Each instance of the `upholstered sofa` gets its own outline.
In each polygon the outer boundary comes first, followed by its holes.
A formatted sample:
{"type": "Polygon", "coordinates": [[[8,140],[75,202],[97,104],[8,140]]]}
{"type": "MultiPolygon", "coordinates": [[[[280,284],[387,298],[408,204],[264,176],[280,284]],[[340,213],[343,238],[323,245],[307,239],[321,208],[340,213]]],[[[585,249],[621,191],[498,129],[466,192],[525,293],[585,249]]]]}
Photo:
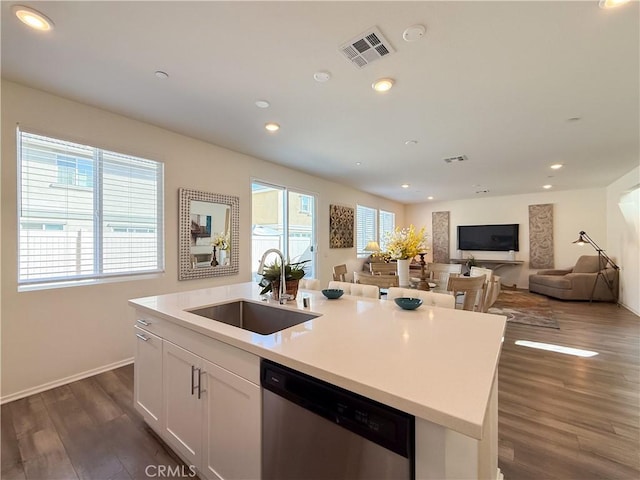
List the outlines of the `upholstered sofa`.
{"type": "Polygon", "coordinates": [[[573,269],[559,270],[541,270],[529,276],[529,291],[564,300],[590,300],[593,291],[593,300],[602,301],[617,301],[619,279],[617,270],[610,267],[606,268],[606,262],[602,258],[599,266],[599,256],[580,256],[573,269]],[[613,285],[614,296],[611,292],[603,278],[598,278],[598,273],[600,269],[613,285]],[[597,279],[596,290],[592,290],[597,279]]]}

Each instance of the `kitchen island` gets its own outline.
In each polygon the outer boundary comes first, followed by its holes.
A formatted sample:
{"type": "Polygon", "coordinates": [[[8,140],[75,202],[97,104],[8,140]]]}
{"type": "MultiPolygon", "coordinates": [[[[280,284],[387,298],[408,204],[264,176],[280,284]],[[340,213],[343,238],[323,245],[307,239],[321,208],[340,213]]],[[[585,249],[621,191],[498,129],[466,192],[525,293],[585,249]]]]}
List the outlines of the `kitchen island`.
{"type": "MultiPolygon", "coordinates": [[[[171,413],[173,391],[181,381],[171,376],[172,361],[193,354],[196,358],[190,362],[192,375],[185,388],[191,390],[189,401],[195,401],[216,382],[233,382],[246,389],[245,398],[252,398],[253,413],[246,415],[247,426],[259,438],[242,451],[259,450],[260,412],[255,412],[255,387],[259,386],[259,359],[267,359],[415,416],[415,471],[417,479],[500,478],[497,462],[497,369],[506,317],[425,306],[413,311],[403,311],[391,301],[345,296],[336,300],[328,300],[318,291],[299,291],[297,300],[282,305],[268,301],[273,308],[302,311],[316,316],[310,320],[269,335],[262,335],[194,314],[190,310],[231,301],[242,300],[264,304],[255,283],[243,283],[192,291],[134,299],[129,302],[136,309],[136,406],[147,422],[189,463],[197,466],[205,477],[223,478],[210,457],[223,439],[195,433],[211,443],[209,453],[197,453],[184,439],[190,434],[189,427],[181,434],[182,422],[192,423],[192,429],[201,428],[210,418],[194,420],[188,411],[200,407],[187,406],[185,415],[171,413]],[[309,307],[303,307],[302,297],[309,297],[309,307]],[[220,373],[216,378],[206,378],[211,372],[220,373]],[[161,369],[152,368],[160,359],[161,369]]],[[[246,459],[226,457],[218,461],[249,464],[246,459]]],[[[253,471],[241,475],[259,476],[259,457],[253,471]]]]}

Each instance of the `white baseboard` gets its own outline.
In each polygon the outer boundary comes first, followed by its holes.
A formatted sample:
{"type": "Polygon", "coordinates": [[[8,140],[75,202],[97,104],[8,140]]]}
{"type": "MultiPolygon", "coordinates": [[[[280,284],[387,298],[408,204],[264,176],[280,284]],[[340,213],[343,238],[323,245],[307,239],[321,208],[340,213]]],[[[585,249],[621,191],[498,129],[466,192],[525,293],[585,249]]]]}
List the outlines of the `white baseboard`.
{"type": "Polygon", "coordinates": [[[621,306],[631,312],[638,316],[640,316],[640,312],[634,310],[634,309],[627,305],[623,303],[620,303],[621,306]]]}
{"type": "Polygon", "coordinates": [[[134,362],[134,358],[132,357],[126,359],[96,368],[61,379],[50,382],[34,387],[23,390],[15,393],[0,397],[0,405],[54,388],[76,381],[130,364],[134,362]]]}
{"type": "Polygon", "coordinates": [[[504,480],[504,477],[499,467],[497,470],[497,480],[504,480]]]}

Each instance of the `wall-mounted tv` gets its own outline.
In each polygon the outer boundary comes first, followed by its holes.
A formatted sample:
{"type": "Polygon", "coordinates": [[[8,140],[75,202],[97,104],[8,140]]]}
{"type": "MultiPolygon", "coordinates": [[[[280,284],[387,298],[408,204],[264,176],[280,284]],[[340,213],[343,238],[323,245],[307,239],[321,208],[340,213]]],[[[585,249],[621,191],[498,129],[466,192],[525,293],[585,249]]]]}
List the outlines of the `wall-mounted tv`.
{"type": "Polygon", "coordinates": [[[461,225],[457,227],[458,239],[458,250],[464,250],[489,251],[519,251],[519,224],[501,224],[499,225],[461,225]]]}

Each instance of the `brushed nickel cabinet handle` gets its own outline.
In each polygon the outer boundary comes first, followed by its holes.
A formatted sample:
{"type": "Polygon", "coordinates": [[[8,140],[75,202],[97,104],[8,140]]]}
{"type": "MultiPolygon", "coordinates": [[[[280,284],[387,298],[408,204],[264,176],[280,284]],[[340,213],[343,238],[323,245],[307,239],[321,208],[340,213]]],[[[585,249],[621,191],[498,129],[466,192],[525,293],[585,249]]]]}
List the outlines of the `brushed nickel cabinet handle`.
{"type": "Polygon", "coordinates": [[[198,369],[199,373],[198,374],[198,387],[197,385],[198,391],[198,399],[202,398],[201,397],[201,394],[206,392],[206,390],[202,390],[201,385],[202,379],[202,375],[206,373],[206,371],[202,371],[199,367],[198,369]]]}
{"type": "Polygon", "coordinates": [[[136,332],[136,336],[140,339],[146,342],[147,340],[148,342],[149,338],[141,334],[137,333],[136,332]]]}
{"type": "Polygon", "coordinates": [[[151,322],[148,322],[142,319],[137,319],[137,323],[141,324],[142,325],[147,326],[151,325],[151,322]]]}

